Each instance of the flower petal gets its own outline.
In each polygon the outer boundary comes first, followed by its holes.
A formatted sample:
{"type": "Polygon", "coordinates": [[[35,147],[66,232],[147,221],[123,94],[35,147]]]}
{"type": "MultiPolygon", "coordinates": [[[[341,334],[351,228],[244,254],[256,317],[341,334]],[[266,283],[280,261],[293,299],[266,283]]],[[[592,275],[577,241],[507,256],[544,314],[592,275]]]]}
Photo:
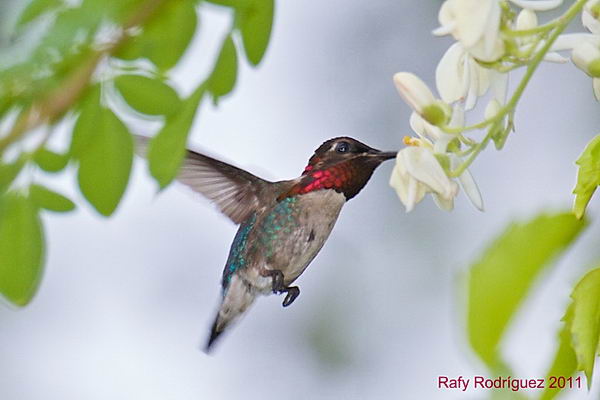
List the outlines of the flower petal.
{"type": "Polygon", "coordinates": [[[436,193],[434,193],[433,198],[435,203],[438,207],[439,208],[446,211],[451,211],[454,207],[454,198],[445,198],[441,196],[436,193]]]}
{"type": "Polygon", "coordinates": [[[514,4],[522,8],[526,8],[537,11],[544,11],[552,9],[557,7],[561,5],[563,1],[561,0],[509,0],[514,4]]]}
{"type": "Polygon", "coordinates": [[[483,38],[484,42],[484,48],[486,55],[491,56],[494,52],[496,47],[499,40],[499,28],[500,24],[501,12],[499,2],[493,1],[490,9],[486,23],[486,27],[483,38]]]}
{"type": "Polygon", "coordinates": [[[468,48],[468,52],[475,58],[481,61],[488,62],[493,62],[497,60],[504,55],[505,49],[504,41],[497,37],[497,38],[491,51],[487,50],[483,41],[478,42],[472,47],[468,48]]]}
{"type": "Polygon", "coordinates": [[[496,0],[455,0],[453,9],[457,24],[455,36],[457,40],[460,40],[466,48],[473,46],[482,39],[485,33],[494,29],[498,35],[498,25],[494,26],[489,25],[491,22],[489,16],[495,14],[495,8],[500,8],[496,0]]]}
{"type": "Polygon", "coordinates": [[[459,128],[460,127],[464,127],[465,123],[465,112],[464,108],[460,103],[456,103],[453,107],[450,121],[447,126],[459,128]]]}
{"type": "Polygon", "coordinates": [[[394,188],[399,198],[406,208],[406,212],[410,212],[414,208],[415,204],[421,201],[425,194],[425,187],[412,177],[406,172],[404,155],[399,152],[396,160],[396,164],[391,174],[389,183],[392,188],[394,188]]]}
{"type": "Polygon", "coordinates": [[[559,63],[564,63],[568,62],[569,59],[563,56],[556,52],[549,52],[544,56],[543,60],[548,62],[559,63]]]}
{"type": "Polygon", "coordinates": [[[414,110],[420,113],[424,108],[435,103],[436,100],[428,86],[419,78],[414,74],[406,72],[399,72],[394,75],[393,80],[399,93],[409,106],[414,110]]]}
{"type": "MultiPolygon", "coordinates": [[[[569,34],[563,34],[558,37],[551,47],[549,51],[556,51],[571,50],[584,41],[588,41],[595,44],[600,46],[600,37],[589,33],[571,33],[569,34]]],[[[539,44],[543,47],[543,42],[539,44]]]]}
{"type": "Polygon", "coordinates": [[[473,61],[476,66],[478,84],[478,88],[477,95],[482,96],[486,93],[490,86],[490,72],[494,70],[491,70],[480,66],[480,65],[473,61]]]}
{"type": "Polygon", "coordinates": [[[443,36],[451,33],[455,30],[456,26],[456,20],[454,15],[453,2],[452,0],[446,0],[442,5],[438,14],[438,20],[441,26],[433,31],[433,34],[437,36],[443,36]]]}
{"type": "Polygon", "coordinates": [[[497,71],[491,70],[490,73],[490,83],[493,96],[500,104],[505,104],[507,95],[508,87],[508,83],[509,75],[506,73],[502,73],[497,71]]]}
{"type": "Polygon", "coordinates": [[[465,170],[458,179],[461,186],[463,190],[472,204],[480,211],[484,211],[484,206],[482,197],[478,187],[470,172],[467,170],[465,170]]]}
{"type": "Polygon", "coordinates": [[[600,22],[598,19],[594,18],[592,14],[588,11],[584,10],[582,14],[582,24],[592,33],[596,35],[600,34],[600,22]]]}
{"type": "Polygon", "coordinates": [[[479,82],[477,69],[478,67],[476,63],[473,59],[469,59],[467,63],[468,75],[468,88],[467,95],[465,101],[465,110],[471,110],[476,105],[479,82]]]}
{"type": "MultiPolygon", "coordinates": [[[[458,178],[461,187],[472,204],[480,211],[484,211],[484,206],[482,197],[478,187],[474,179],[467,168],[458,178]]],[[[457,155],[453,154],[450,157],[450,162],[453,169],[457,168],[462,161],[457,155]]]]}
{"type": "Polygon", "coordinates": [[[450,46],[441,59],[436,69],[436,85],[442,100],[447,103],[451,103],[464,97],[467,83],[464,78],[464,62],[466,54],[462,45],[457,42],[450,46]]]}
{"type": "Polygon", "coordinates": [[[451,134],[446,134],[439,128],[432,125],[423,119],[420,115],[413,111],[409,119],[409,123],[413,131],[423,140],[422,144],[426,147],[433,147],[434,153],[445,153],[448,144],[455,136],[451,134]],[[433,142],[433,146],[431,146],[431,142],[433,142]]]}
{"type": "Polygon", "coordinates": [[[456,193],[456,184],[449,179],[437,160],[430,150],[420,147],[409,147],[402,150],[403,155],[407,172],[414,178],[428,186],[431,191],[436,192],[446,198],[453,197],[456,193]]]}
{"type": "Polygon", "coordinates": [[[592,83],[593,81],[593,89],[595,97],[597,101],[600,101],[600,78],[593,78],[592,83]]]}
{"type": "Polygon", "coordinates": [[[600,59],[600,49],[595,45],[588,41],[584,41],[574,47],[571,57],[574,64],[583,71],[589,74],[588,68],[591,63],[599,59],[600,59]]]}
{"type": "Polygon", "coordinates": [[[414,207],[419,200],[417,200],[418,194],[418,187],[419,183],[413,178],[409,178],[408,182],[407,195],[407,200],[405,204],[407,213],[413,210],[414,207]]]}

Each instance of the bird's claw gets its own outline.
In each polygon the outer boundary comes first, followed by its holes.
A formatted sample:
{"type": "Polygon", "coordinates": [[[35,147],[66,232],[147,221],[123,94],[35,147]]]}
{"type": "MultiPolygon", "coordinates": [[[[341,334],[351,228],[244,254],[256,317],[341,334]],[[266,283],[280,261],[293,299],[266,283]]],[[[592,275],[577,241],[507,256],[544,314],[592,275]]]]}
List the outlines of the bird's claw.
{"type": "Polygon", "coordinates": [[[284,275],[281,270],[263,270],[262,275],[266,277],[271,277],[272,281],[272,293],[277,294],[287,293],[282,304],[284,308],[291,305],[300,294],[300,289],[296,286],[290,287],[286,287],[284,283],[284,275]]]}
{"type": "Polygon", "coordinates": [[[291,305],[298,296],[300,294],[300,290],[299,287],[295,286],[294,287],[290,287],[286,288],[287,295],[286,296],[282,304],[283,307],[287,307],[287,306],[291,305]]]}

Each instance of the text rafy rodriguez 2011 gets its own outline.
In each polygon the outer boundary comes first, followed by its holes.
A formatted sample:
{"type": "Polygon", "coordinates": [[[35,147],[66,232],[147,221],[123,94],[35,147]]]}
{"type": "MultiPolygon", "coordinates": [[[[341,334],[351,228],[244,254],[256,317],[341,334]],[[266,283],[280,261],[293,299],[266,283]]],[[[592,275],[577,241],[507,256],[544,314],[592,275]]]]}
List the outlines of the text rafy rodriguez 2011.
{"type": "Polygon", "coordinates": [[[459,390],[461,391],[487,389],[508,389],[516,392],[525,389],[581,389],[584,385],[580,376],[575,377],[552,376],[545,378],[515,378],[510,376],[490,378],[482,376],[462,377],[464,376],[452,377],[441,375],[437,377],[437,388],[443,390],[459,390]]]}

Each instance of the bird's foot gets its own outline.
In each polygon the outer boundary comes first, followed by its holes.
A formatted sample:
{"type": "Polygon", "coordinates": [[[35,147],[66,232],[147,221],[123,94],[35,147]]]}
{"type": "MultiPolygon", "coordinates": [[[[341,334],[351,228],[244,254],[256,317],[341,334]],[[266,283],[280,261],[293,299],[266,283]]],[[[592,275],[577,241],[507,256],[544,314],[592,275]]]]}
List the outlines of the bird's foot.
{"type": "Polygon", "coordinates": [[[284,284],[284,276],[281,270],[272,270],[266,269],[261,272],[261,275],[265,277],[272,277],[272,292],[276,294],[284,292],[286,288],[284,284]]]}
{"type": "Polygon", "coordinates": [[[285,286],[284,281],[284,276],[281,270],[276,270],[266,269],[261,272],[261,276],[267,277],[271,277],[272,281],[272,291],[274,294],[278,294],[287,293],[282,304],[284,308],[292,304],[299,295],[300,291],[299,287],[295,286],[291,287],[285,286]]]}
{"type": "Polygon", "coordinates": [[[295,286],[291,287],[284,288],[287,293],[287,294],[282,304],[283,307],[286,307],[292,304],[299,295],[300,291],[299,287],[295,286]]]}

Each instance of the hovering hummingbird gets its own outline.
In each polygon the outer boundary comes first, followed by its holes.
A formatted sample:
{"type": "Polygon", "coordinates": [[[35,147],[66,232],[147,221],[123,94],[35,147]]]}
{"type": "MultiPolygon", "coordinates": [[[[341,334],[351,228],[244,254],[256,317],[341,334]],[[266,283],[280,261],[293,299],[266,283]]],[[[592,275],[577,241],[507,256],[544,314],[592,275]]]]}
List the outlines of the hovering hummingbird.
{"type": "Polygon", "coordinates": [[[221,334],[236,320],[247,311],[258,295],[286,294],[282,304],[285,308],[293,303],[300,293],[300,288],[291,285],[304,271],[323,246],[333,227],[344,204],[359,193],[366,184],[374,171],[383,161],[394,158],[397,153],[378,151],[350,137],[338,137],[326,141],[317,149],[300,177],[290,180],[271,182],[260,178],[244,170],[202,154],[188,150],[177,179],[216,204],[220,210],[236,224],[240,225],[232,244],[222,277],[222,299],[205,348],[207,353],[221,334]]]}

